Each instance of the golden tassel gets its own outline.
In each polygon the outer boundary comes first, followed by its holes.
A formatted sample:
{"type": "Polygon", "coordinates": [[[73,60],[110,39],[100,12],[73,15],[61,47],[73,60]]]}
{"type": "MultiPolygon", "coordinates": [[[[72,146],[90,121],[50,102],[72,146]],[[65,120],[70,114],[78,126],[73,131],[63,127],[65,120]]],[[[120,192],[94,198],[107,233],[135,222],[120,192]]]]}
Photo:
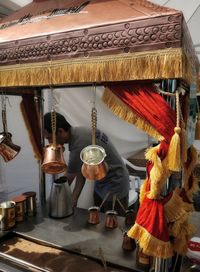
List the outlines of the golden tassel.
{"type": "Polygon", "coordinates": [[[179,94],[177,90],[176,92],[176,118],[177,116],[176,127],[174,128],[174,132],[175,132],[171,139],[168,151],[168,156],[167,154],[168,160],[168,169],[172,171],[179,172],[181,169],[181,146],[180,135],[181,131],[180,124],[180,109],[179,98],[179,94]]]}

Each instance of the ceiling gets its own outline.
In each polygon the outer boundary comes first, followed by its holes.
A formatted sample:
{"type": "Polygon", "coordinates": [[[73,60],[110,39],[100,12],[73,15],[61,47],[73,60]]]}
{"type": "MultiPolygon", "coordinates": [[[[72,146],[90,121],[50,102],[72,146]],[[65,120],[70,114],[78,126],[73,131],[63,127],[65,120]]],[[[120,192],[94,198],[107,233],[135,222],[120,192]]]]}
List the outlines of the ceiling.
{"type": "MultiPolygon", "coordinates": [[[[164,6],[174,8],[183,12],[186,21],[193,41],[195,48],[195,49],[200,61],[200,36],[199,32],[200,20],[200,0],[167,0],[169,1],[163,0],[151,0],[151,2],[164,6]]],[[[0,0],[0,19],[5,16],[11,13],[32,2],[32,0],[0,0]]]]}

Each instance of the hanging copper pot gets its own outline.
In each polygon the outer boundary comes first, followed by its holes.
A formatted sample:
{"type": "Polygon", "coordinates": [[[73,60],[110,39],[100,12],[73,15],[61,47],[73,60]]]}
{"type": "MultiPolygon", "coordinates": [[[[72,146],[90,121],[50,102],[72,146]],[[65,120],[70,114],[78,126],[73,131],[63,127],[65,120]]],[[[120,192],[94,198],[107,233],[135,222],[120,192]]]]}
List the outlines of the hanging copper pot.
{"type": "Polygon", "coordinates": [[[104,159],[106,156],[106,154],[104,148],[100,146],[96,145],[89,145],[82,150],[80,154],[80,157],[83,162],[82,168],[81,169],[83,176],[89,180],[99,180],[103,179],[106,175],[108,170],[108,167],[104,159]]]}
{"type": "Polygon", "coordinates": [[[20,146],[16,145],[12,142],[12,134],[7,132],[8,133],[4,132],[0,133],[0,154],[3,158],[5,162],[7,162],[13,159],[19,152],[21,148],[20,146]]]}
{"type": "Polygon", "coordinates": [[[64,148],[62,145],[58,144],[56,144],[56,114],[55,110],[52,110],[51,113],[51,122],[52,132],[53,142],[49,145],[46,146],[44,150],[44,159],[41,167],[44,172],[50,174],[57,174],[61,173],[65,171],[67,166],[66,165],[64,158],[63,151],[64,153],[64,148]]]}
{"type": "Polygon", "coordinates": [[[44,159],[42,164],[42,168],[43,172],[50,174],[57,174],[61,173],[65,171],[67,167],[65,162],[63,153],[64,149],[63,146],[59,145],[49,144],[51,145],[47,145],[44,150],[44,159]]]}

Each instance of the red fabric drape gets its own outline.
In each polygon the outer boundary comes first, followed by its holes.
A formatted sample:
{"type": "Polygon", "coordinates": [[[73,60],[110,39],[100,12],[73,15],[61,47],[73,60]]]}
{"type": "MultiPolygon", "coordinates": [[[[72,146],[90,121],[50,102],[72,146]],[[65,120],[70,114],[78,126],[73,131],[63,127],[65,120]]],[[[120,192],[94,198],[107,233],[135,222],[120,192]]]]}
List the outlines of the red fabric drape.
{"type": "Polygon", "coordinates": [[[108,85],[109,89],[132,110],[140,117],[148,122],[164,137],[167,142],[169,142],[174,133],[174,128],[176,124],[176,113],[168,104],[161,95],[155,92],[155,87],[152,83],[140,82],[135,83],[129,83],[117,85],[108,85]]]}
{"type": "MultiPolygon", "coordinates": [[[[162,162],[166,157],[171,139],[174,134],[174,128],[176,125],[176,113],[168,104],[161,95],[156,92],[155,87],[151,82],[135,82],[131,83],[116,85],[108,85],[109,89],[140,118],[148,122],[155,130],[165,138],[161,142],[157,151],[157,155],[162,162]]],[[[162,245],[165,244],[165,248],[162,253],[159,253],[161,257],[168,258],[173,251],[171,246],[170,246],[168,226],[164,214],[164,205],[165,201],[157,199],[150,199],[146,196],[143,200],[139,208],[136,219],[136,223],[128,234],[134,238],[138,239],[140,245],[140,238],[144,250],[154,256],[158,253],[160,246],[159,242],[156,247],[152,247],[152,242],[159,241],[160,240],[162,245]],[[138,226],[141,228],[139,233],[144,229],[153,238],[151,243],[148,237],[145,246],[142,241],[144,241],[144,236],[138,236],[138,226]]],[[[150,190],[152,180],[151,179],[151,172],[154,165],[153,161],[148,161],[146,166],[147,170],[148,186],[146,186],[146,190],[150,190]]]]}

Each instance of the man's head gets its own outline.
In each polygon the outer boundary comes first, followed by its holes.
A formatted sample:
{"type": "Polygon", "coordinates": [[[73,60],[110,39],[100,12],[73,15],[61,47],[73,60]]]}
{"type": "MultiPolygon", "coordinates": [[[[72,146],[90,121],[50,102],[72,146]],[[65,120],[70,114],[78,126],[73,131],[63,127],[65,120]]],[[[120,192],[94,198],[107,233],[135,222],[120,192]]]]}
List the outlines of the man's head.
{"type": "MultiPolygon", "coordinates": [[[[64,116],[56,112],[56,143],[63,145],[64,143],[68,143],[69,142],[70,132],[71,125],[67,122],[64,116]]],[[[51,116],[51,112],[49,112],[44,115],[44,135],[47,140],[51,143],[52,143],[52,133],[51,116]]]]}

